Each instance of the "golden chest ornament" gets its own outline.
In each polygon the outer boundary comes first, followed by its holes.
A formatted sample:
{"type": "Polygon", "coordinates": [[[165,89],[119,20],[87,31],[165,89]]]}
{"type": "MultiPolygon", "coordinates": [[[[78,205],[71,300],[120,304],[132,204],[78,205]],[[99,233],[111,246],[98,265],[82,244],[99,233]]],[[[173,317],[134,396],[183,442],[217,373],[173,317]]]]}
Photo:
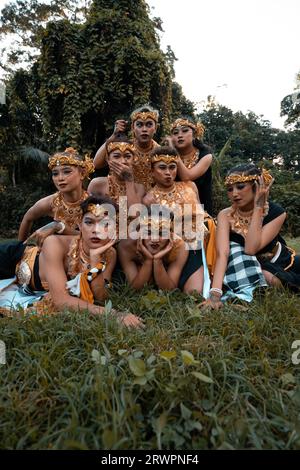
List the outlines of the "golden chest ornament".
{"type": "Polygon", "coordinates": [[[54,220],[61,221],[67,225],[70,229],[75,230],[81,221],[82,215],[82,210],[80,204],[88,197],[88,193],[85,191],[83,191],[81,198],[77,201],[73,203],[66,202],[63,197],[63,194],[59,192],[55,194],[52,202],[52,206],[54,215],[54,220]]]}

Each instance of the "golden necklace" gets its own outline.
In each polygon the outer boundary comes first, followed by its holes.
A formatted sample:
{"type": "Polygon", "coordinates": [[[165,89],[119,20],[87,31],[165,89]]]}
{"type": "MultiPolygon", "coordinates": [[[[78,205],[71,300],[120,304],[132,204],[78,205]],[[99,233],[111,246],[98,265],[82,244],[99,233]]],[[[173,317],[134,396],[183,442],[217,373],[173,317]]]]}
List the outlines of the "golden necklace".
{"type": "Polygon", "coordinates": [[[248,232],[249,228],[252,218],[253,213],[253,209],[249,211],[245,212],[242,212],[237,208],[231,211],[229,215],[230,219],[230,222],[231,230],[238,234],[240,234],[245,238],[248,232]]]}
{"type": "Polygon", "coordinates": [[[151,188],[153,183],[151,167],[150,154],[151,152],[157,144],[153,139],[149,148],[145,150],[141,149],[138,145],[136,140],[134,141],[135,151],[136,155],[133,164],[134,180],[138,183],[143,184],[147,192],[151,188]]]}
{"type": "MultiPolygon", "coordinates": [[[[82,238],[78,236],[73,239],[70,245],[69,251],[67,255],[67,275],[69,279],[73,279],[75,277],[80,273],[84,272],[91,269],[91,265],[90,256],[85,253],[83,246],[82,238]]],[[[102,252],[101,259],[109,264],[113,250],[113,248],[110,248],[103,253],[102,252]]]]}
{"type": "Polygon", "coordinates": [[[72,230],[76,229],[81,220],[82,216],[82,210],[80,206],[83,201],[88,197],[88,193],[84,190],[79,200],[75,202],[66,202],[61,192],[56,193],[52,202],[52,206],[54,214],[54,220],[61,221],[67,225],[72,230]]]}
{"type": "Polygon", "coordinates": [[[108,188],[109,196],[115,203],[119,204],[119,197],[122,196],[126,196],[126,186],[125,182],[115,179],[117,178],[113,175],[108,175],[108,188]]]}
{"type": "Polygon", "coordinates": [[[74,237],[73,241],[71,242],[69,251],[67,256],[68,262],[68,268],[67,272],[68,278],[74,278],[78,274],[86,270],[91,268],[90,258],[84,251],[82,243],[82,239],[79,237],[74,237]]]}
{"type": "Polygon", "coordinates": [[[152,194],[155,199],[159,204],[164,205],[171,207],[177,204],[180,200],[182,196],[181,193],[180,188],[179,188],[177,183],[173,183],[173,185],[168,191],[164,191],[161,189],[156,185],[154,187],[151,192],[152,194]]]}
{"type": "Polygon", "coordinates": [[[182,156],[181,157],[182,160],[185,166],[189,169],[193,167],[198,162],[199,156],[199,150],[197,150],[193,149],[189,154],[182,156]]]}

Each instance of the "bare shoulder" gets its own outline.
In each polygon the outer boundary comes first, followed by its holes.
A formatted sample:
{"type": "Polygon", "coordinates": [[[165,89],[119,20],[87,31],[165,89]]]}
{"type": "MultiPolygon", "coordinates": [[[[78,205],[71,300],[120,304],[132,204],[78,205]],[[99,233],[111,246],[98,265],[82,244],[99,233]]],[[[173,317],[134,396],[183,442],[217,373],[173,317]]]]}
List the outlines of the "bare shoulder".
{"type": "Polygon", "coordinates": [[[43,244],[42,252],[46,255],[51,255],[51,256],[61,253],[63,254],[69,250],[70,244],[71,242],[74,238],[74,236],[63,235],[57,236],[59,235],[49,235],[45,240],[43,244]]]}
{"type": "Polygon", "coordinates": [[[232,210],[232,207],[228,207],[220,211],[217,217],[218,221],[223,220],[228,220],[228,216],[229,216],[232,210]]]}
{"type": "Polygon", "coordinates": [[[107,177],[97,177],[92,179],[88,186],[87,191],[90,194],[100,195],[101,192],[102,194],[105,190],[107,183],[107,177]]]}
{"type": "Polygon", "coordinates": [[[37,207],[51,210],[53,200],[57,193],[54,193],[38,200],[34,205],[33,207],[37,207]]]}

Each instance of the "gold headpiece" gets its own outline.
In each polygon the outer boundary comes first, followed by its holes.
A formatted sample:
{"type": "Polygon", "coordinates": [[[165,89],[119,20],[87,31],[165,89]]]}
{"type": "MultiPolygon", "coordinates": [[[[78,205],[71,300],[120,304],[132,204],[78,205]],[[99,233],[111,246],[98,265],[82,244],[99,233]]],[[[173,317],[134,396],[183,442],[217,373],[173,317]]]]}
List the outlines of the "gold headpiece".
{"type": "Polygon", "coordinates": [[[87,212],[91,212],[95,217],[102,217],[108,214],[107,206],[106,208],[105,205],[90,203],[87,208],[87,212]]]}
{"type": "Polygon", "coordinates": [[[127,142],[110,142],[107,146],[107,152],[109,153],[113,151],[118,149],[119,150],[123,153],[127,150],[133,153],[135,152],[135,148],[134,145],[127,142]]]}
{"type": "Polygon", "coordinates": [[[85,169],[87,175],[94,172],[95,170],[94,166],[93,161],[88,155],[85,155],[83,160],[80,159],[80,155],[78,153],[74,148],[71,147],[66,149],[64,152],[54,154],[49,160],[48,167],[49,169],[53,169],[56,166],[66,165],[70,165],[79,166],[85,169]]]}
{"type": "Polygon", "coordinates": [[[161,161],[167,164],[169,164],[173,162],[176,163],[178,162],[178,156],[161,154],[156,154],[151,156],[151,163],[153,164],[157,162],[161,161]]]}
{"type": "Polygon", "coordinates": [[[143,120],[141,121],[146,121],[147,119],[151,119],[155,121],[156,124],[158,121],[158,112],[156,111],[154,111],[138,112],[140,111],[132,113],[131,118],[132,124],[138,119],[143,120]]]}
{"type": "Polygon", "coordinates": [[[161,215],[162,216],[156,215],[148,215],[150,216],[145,216],[140,218],[140,225],[141,229],[143,229],[151,227],[152,229],[161,230],[165,229],[166,230],[173,230],[173,221],[169,218],[167,218],[161,215]]]}
{"type": "Polygon", "coordinates": [[[178,118],[172,123],[171,128],[171,133],[177,127],[181,127],[185,126],[189,127],[193,129],[195,133],[195,137],[202,139],[205,131],[205,129],[204,125],[200,122],[198,122],[195,124],[187,119],[178,118]]]}
{"type": "Polygon", "coordinates": [[[270,174],[268,170],[264,169],[262,169],[262,174],[260,175],[245,175],[244,173],[238,174],[231,174],[225,178],[225,184],[226,186],[231,185],[238,183],[240,183],[252,181],[258,181],[260,176],[263,176],[264,183],[267,187],[270,184],[273,179],[272,175],[270,174]]]}

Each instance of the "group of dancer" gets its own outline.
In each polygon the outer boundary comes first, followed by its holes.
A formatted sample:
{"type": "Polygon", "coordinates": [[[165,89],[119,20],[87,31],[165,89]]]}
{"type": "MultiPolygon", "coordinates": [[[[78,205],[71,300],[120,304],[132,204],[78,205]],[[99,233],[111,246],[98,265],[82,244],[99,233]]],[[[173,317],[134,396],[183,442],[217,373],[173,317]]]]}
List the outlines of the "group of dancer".
{"type": "MultiPolygon", "coordinates": [[[[212,151],[203,142],[204,126],[186,118],[177,118],[171,126],[169,135],[163,139],[163,145],[158,145],[153,138],[158,126],[159,112],[149,106],[144,106],[131,113],[132,141],[127,138],[127,122],[123,120],[116,121],[113,133],[96,153],[94,160],[81,156],[73,147],[49,157],[49,167],[57,192],[38,201],[26,212],[20,225],[18,241],[0,245],[0,312],[13,315],[20,308],[35,314],[48,314],[66,309],[86,310],[95,315],[100,315],[107,310],[104,304],[116,279],[123,275],[133,289],[141,289],[147,285],[154,285],[163,290],[180,289],[187,294],[196,292],[204,297],[203,307],[219,309],[228,298],[238,298],[250,302],[257,287],[288,287],[297,292],[300,286],[300,257],[288,247],[279,233],[286,217],[286,211],[268,199],[273,179],[269,172],[250,164],[240,165],[230,169],[225,180],[230,205],[218,214],[216,226],[212,216],[212,151]],[[31,234],[33,222],[47,215],[54,220],[31,234]],[[84,182],[96,170],[107,167],[108,176],[93,178],[85,190],[84,182]]],[[[116,305],[109,313],[126,326],[144,327],[143,320],[131,313],[119,311],[116,305]]]]}

